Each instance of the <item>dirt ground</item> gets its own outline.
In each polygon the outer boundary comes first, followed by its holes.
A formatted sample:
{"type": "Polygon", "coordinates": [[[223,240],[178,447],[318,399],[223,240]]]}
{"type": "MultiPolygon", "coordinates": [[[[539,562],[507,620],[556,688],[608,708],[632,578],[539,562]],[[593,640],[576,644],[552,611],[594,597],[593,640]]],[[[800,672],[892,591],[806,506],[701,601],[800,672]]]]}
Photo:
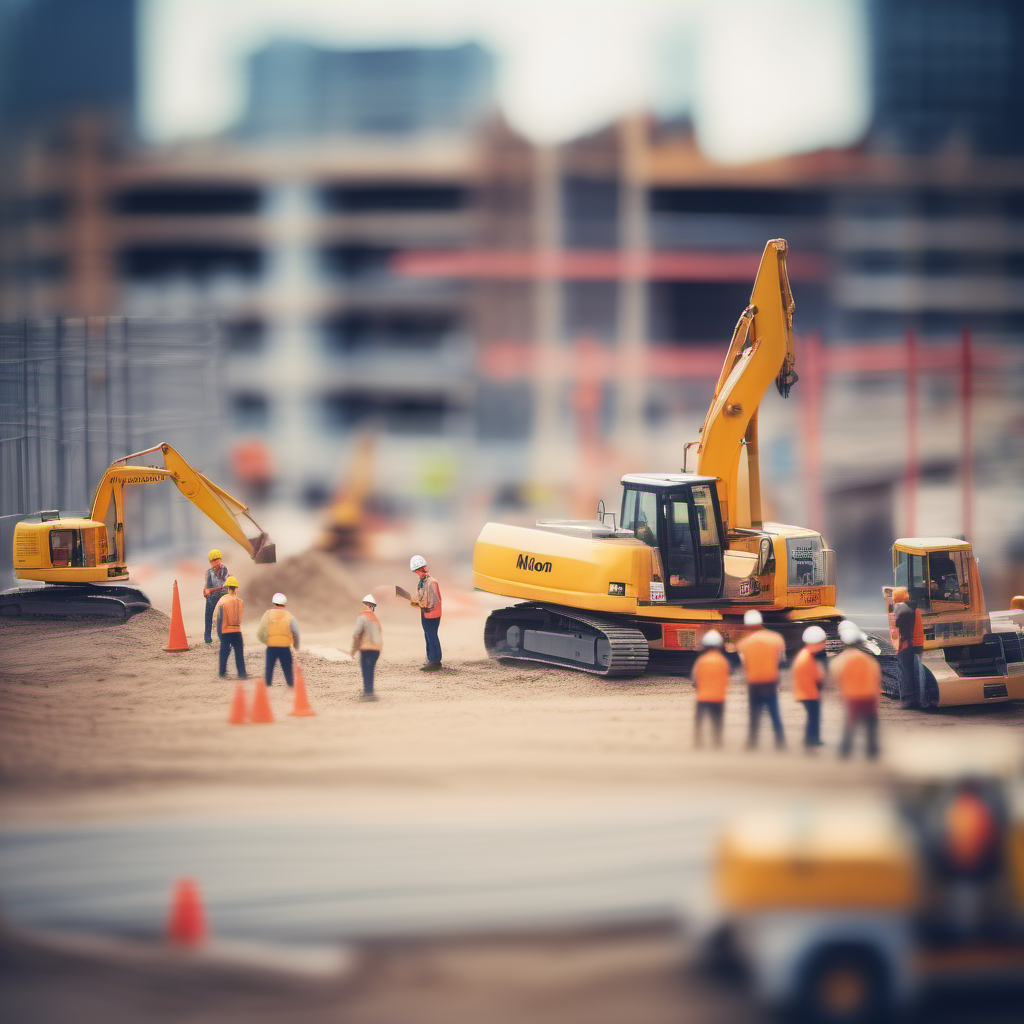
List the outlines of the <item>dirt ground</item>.
{"type": "MultiPolygon", "coordinates": [[[[803,711],[785,692],[781,699],[791,750],[743,753],[747,698],[735,682],[727,704],[725,752],[702,752],[692,749],[693,688],[688,680],[668,675],[614,682],[572,672],[488,661],[482,643],[482,623],[494,600],[449,584],[442,566],[444,670],[422,674],[423,640],[416,612],[392,594],[395,582],[409,588],[411,575],[404,565],[370,564],[347,569],[326,556],[310,554],[241,572],[247,671],[262,676],[262,647],[255,642],[255,626],[275,590],[284,590],[302,628],[301,663],[314,718],[291,717],[292,696],[279,676],[270,691],[274,724],[236,726],[227,722],[235,681],[217,679],[216,650],[202,642],[201,567],[152,573],[140,583],[158,606],[124,624],[0,621],[0,813],[9,825],[60,824],[200,812],[238,814],[316,811],[328,793],[335,810],[403,816],[429,800],[468,808],[493,799],[544,801],[567,795],[672,793],[681,801],[711,779],[745,783],[753,793],[814,792],[818,795],[881,787],[886,769],[861,760],[839,763],[831,747],[810,760],[798,748],[803,711]],[[346,657],[360,597],[369,589],[378,596],[386,646],[377,673],[378,703],[361,702],[358,668],[346,657]],[[171,575],[178,580],[189,650],[167,653],[171,575]]],[[[361,952],[362,968],[344,984],[311,992],[206,982],[188,989],[112,964],[101,967],[39,953],[3,937],[3,1020],[22,1021],[275,1021],[395,1024],[465,1021],[639,1024],[662,1022],[751,1020],[751,1007],[739,990],[697,978],[682,967],[677,937],[661,923],[647,928],[540,935],[498,935],[368,944],[361,952]]],[[[1022,704],[921,714],[882,702],[882,743],[917,729],[949,730],[950,741],[964,724],[1024,725],[1022,704]]],[[[831,697],[824,705],[823,734],[833,745],[840,731],[840,708],[831,697]]]]}

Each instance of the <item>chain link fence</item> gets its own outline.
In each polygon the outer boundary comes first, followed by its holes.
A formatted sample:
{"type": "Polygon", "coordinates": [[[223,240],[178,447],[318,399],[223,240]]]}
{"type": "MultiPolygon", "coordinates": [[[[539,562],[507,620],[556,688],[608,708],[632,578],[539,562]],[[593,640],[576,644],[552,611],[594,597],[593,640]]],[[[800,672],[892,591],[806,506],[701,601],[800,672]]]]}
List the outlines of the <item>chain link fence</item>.
{"type": "MultiPolygon", "coordinates": [[[[86,513],[91,505],[94,488],[111,461],[167,441],[216,481],[223,480],[225,468],[223,395],[219,387],[222,349],[217,321],[201,319],[155,319],[112,317],[80,319],[29,319],[0,323],[0,576],[5,586],[13,579],[12,542],[16,521],[41,510],[58,509],[63,513],[86,513]]],[[[198,534],[193,508],[172,485],[129,489],[131,524],[127,539],[134,551],[156,548],[181,554],[190,549],[198,534]]],[[[153,455],[149,464],[162,465],[159,455],[153,455]]]]}

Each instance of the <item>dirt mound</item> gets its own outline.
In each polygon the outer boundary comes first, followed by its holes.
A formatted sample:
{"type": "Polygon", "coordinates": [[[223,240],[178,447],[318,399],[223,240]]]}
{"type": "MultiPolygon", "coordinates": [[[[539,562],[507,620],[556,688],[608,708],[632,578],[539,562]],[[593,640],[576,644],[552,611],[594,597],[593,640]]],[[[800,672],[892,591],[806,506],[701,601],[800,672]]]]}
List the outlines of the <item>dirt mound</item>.
{"type": "Polygon", "coordinates": [[[361,592],[348,570],[334,556],[321,551],[311,550],[277,563],[252,567],[241,581],[247,616],[260,616],[270,605],[275,592],[284,593],[288,599],[288,607],[298,620],[300,628],[327,628],[350,619],[361,607],[361,592]]]}

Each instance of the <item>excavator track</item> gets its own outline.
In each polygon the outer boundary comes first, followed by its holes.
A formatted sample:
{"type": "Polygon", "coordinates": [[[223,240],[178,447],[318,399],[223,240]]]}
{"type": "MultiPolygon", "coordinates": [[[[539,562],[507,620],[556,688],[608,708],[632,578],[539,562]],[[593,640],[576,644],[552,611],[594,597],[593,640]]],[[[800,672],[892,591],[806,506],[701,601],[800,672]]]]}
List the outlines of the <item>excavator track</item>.
{"type": "Polygon", "coordinates": [[[523,603],[491,612],[485,624],[484,639],[489,656],[496,659],[522,660],[578,670],[605,677],[631,677],[641,675],[647,667],[649,651],[647,640],[640,631],[604,618],[581,613],[573,609],[534,603],[523,603]]]}
{"type": "Polygon", "coordinates": [[[151,607],[148,597],[138,589],[127,586],[92,584],[50,584],[40,587],[21,587],[0,592],[0,614],[5,618],[46,618],[55,619],[81,617],[110,619],[119,622],[125,622],[133,615],[151,607]]]}

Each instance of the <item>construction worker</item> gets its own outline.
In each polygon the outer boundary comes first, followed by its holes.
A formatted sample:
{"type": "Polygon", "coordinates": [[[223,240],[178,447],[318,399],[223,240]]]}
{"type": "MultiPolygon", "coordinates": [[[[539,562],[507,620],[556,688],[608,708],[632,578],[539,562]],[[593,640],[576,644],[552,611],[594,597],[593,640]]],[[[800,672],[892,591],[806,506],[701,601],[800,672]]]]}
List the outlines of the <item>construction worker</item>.
{"type": "Polygon", "coordinates": [[[280,662],[287,686],[293,687],[292,660],[291,646],[298,650],[300,641],[299,627],[293,615],[287,611],[287,597],[282,593],[276,593],[272,599],[273,607],[264,613],[257,630],[257,640],[267,645],[265,664],[265,681],[268,688],[271,684],[275,664],[280,662]]]}
{"type": "Polygon", "coordinates": [[[359,652],[363,686],[362,701],[373,701],[377,699],[374,690],[374,679],[375,667],[383,646],[382,627],[375,614],[376,601],[371,593],[363,598],[363,609],[358,616],[352,642],[351,652],[352,658],[359,652]]]}
{"type": "Polygon", "coordinates": [[[701,747],[701,723],[705,716],[711,719],[715,747],[721,748],[725,697],[728,686],[731,668],[728,660],[722,650],[723,638],[717,630],[711,629],[702,638],[703,652],[695,661],[690,674],[696,688],[696,706],[694,724],[694,747],[701,747]]]}
{"type": "Polygon", "coordinates": [[[225,582],[229,574],[228,568],[223,564],[221,551],[217,549],[210,549],[208,556],[210,566],[206,572],[203,593],[206,599],[205,618],[205,644],[212,644],[213,615],[219,600],[227,593],[225,582]]]}
{"type": "MultiPolygon", "coordinates": [[[[749,709],[749,729],[746,749],[754,749],[757,745],[761,711],[766,710],[772,720],[776,749],[785,749],[785,738],[778,703],[778,686],[780,669],[785,653],[785,645],[782,635],[772,630],[761,628],[741,639],[737,646],[748,687],[749,709]]],[[[750,626],[762,626],[763,620],[760,612],[750,608],[744,615],[744,624],[750,626]]]]}
{"type": "Polygon", "coordinates": [[[441,668],[442,653],[438,633],[442,609],[440,589],[438,583],[429,574],[426,560],[421,555],[414,555],[410,561],[410,568],[419,578],[416,596],[410,599],[410,604],[421,609],[421,622],[425,638],[426,654],[426,661],[420,668],[424,671],[434,671],[441,668]]]}
{"type": "Polygon", "coordinates": [[[845,709],[845,720],[839,752],[841,758],[849,757],[852,749],[854,731],[859,724],[863,725],[866,735],[866,751],[869,758],[876,759],[879,753],[878,736],[878,705],[881,692],[881,670],[876,657],[857,646],[866,639],[857,625],[845,619],[839,626],[840,639],[847,646],[832,662],[831,669],[838,682],[845,709]]]}
{"type": "Polygon", "coordinates": [[[901,699],[916,704],[920,702],[920,683],[921,665],[919,660],[924,648],[924,634],[921,610],[911,601],[908,588],[898,587],[891,592],[894,603],[893,616],[899,639],[897,660],[901,668],[901,699]]]}
{"type": "Polygon", "coordinates": [[[243,679],[247,677],[244,661],[243,643],[241,629],[244,604],[241,598],[237,596],[238,580],[233,576],[229,576],[224,580],[227,593],[219,601],[213,614],[220,643],[219,660],[219,677],[224,678],[226,674],[229,651],[233,649],[238,677],[243,679]]]}
{"type": "Polygon", "coordinates": [[[822,627],[813,625],[806,628],[802,635],[804,646],[792,662],[793,698],[803,704],[806,712],[804,747],[809,750],[823,745],[820,736],[820,687],[827,675],[826,634],[822,627]]]}

